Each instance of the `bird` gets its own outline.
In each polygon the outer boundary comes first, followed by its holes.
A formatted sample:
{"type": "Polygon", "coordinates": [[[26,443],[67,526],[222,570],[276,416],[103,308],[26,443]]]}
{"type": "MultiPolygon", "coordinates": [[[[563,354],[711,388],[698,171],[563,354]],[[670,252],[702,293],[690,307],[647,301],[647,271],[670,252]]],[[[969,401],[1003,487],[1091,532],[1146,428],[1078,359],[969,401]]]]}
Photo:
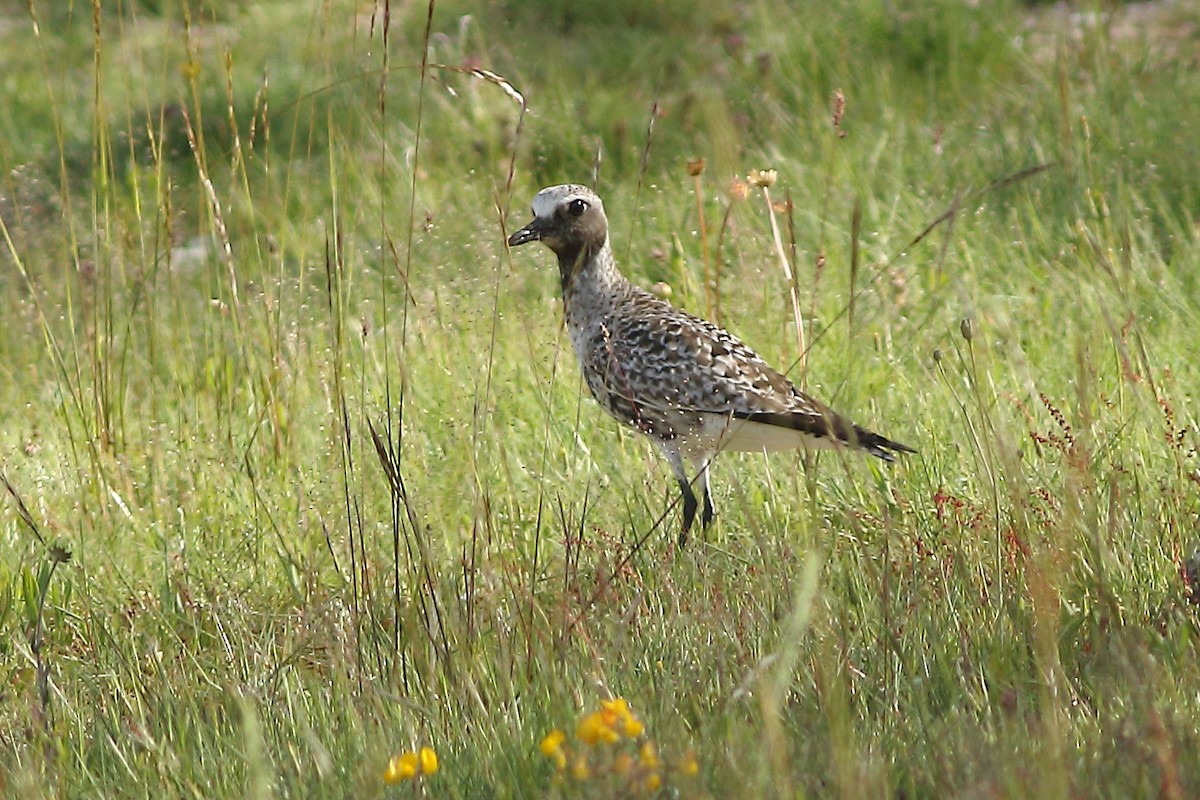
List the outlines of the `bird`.
{"type": "Polygon", "coordinates": [[[682,529],[677,542],[684,546],[699,508],[702,527],[707,528],[715,517],[709,477],[709,465],[719,452],[830,448],[860,451],[892,463],[897,453],[916,453],[914,449],[855,424],[800,389],[728,330],[677,308],[630,282],[619,270],[611,246],[608,221],[601,198],[584,184],[561,184],[541,189],[531,201],[533,220],[507,238],[509,248],[540,241],[557,256],[565,323],[584,378],[593,397],[608,414],[649,438],[661,450],[678,484],[682,503],[682,529]],[[702,497],[698,503],[685,463],[692,467],[702,497]]]}

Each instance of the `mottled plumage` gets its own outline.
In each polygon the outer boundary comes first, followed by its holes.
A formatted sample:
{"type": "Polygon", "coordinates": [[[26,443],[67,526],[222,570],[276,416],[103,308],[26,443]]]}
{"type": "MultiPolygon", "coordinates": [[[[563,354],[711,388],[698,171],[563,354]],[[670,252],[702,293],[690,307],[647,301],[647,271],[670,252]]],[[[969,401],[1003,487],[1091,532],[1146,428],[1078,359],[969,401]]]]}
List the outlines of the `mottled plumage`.
{"type": "Polygon", "coordinates": [[[600,198],[583,185],[561,185],[543,189],[532,201],[533,221],[509,237],[510,247],[540,240],[558,255],[566,325],[588,387],[601,406],[617,419],[647,435],[659,445],[671,465],[684,499],[682,544],[699,507],[684,465],[686,459],[697,472],[703,496],[702,525],[708,526],[714,516],[707,469],[714,455],[723,450],[766,451],[801,448],[844,447],[861,450],[890,462],[894,452],[915,452],[910,448],[851,423],[799,389],[733,335],[711,323],[680,310],[628,282],[617,269],[609,241],[607,221],[600,198]]]}

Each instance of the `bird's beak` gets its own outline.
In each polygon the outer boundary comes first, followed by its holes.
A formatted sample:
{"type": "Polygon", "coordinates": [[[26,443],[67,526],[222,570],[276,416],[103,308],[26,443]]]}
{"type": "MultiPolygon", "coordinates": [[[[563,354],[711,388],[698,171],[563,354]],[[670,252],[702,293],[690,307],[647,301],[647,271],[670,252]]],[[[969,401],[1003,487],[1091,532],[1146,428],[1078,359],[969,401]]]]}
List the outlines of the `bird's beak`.
{"type": "Polygon", "coordinates": [[[531,222],[511,235],[508,240],[508,246],[515,247],[533,241],[538,241],[543,238],[543,234],[547,226],[547,221],[535,217],[531,222]]]}

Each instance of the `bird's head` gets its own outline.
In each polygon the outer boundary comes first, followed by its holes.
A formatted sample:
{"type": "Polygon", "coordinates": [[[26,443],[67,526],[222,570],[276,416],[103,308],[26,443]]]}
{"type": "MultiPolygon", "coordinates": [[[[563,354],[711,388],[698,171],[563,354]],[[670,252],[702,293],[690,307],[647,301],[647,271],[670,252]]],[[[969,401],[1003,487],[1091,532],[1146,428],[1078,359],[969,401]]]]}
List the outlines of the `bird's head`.
{"type": "Polygon", "coordinates": [[[543,188],[532,201],[533,220],[508,238],[508,244],[513,247],[533,241],[541,241],[561,257],[575,257],[583,251],[598,251],[607,242],[608,226],[601,200],[594,192],[582,185],[568,184],[543,188]]]}

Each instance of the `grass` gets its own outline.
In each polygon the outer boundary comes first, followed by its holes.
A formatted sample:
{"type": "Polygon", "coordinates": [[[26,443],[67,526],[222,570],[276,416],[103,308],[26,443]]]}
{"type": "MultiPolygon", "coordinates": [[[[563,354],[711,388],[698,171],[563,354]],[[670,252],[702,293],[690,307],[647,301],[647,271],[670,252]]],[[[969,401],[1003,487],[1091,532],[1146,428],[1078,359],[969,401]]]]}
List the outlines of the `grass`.
{"type": "Polygon", "coordinates": [[[1197,549],[1197,300],[1196,40],[1187,5],[1060,8],[1002,3],[754,3],[433,5],[377,7],[336,4],[34,4],[0,16],[0,233],[0,467],[7,484],[0,515],[0,788],[17,797],[595,796],[661,796],[1188,797],[1200,793],[1200,628],[1186,573],[1197,549]],[[854,418],[921,451],[892,468],[841,455],[725,455],[715,466],[719,522],[680,552],[670,472],[645,441],[617,428],[584,393],[562,325],[550,255],[502,247],[540,185],[599,178],[620,259],[634,281],[669,284],[678,305],[719,318],[775,364],[799,364],[802,353],[769,215],[795,275],[808,355],[792,376],[854,418]],[[577,741],[575,724],[621,696],[645,732],[610,746],[577,741]],[[390,758],[434,748],[438,772],[386,785],[390,758]],[[773,208],[738,182],[756,168],[777,169],[773,208]],[[419,63],[427,43],[429,63],[491,70],[525,96],[527,114],[502,83],[419,63]],[[553,728],[566,731],[563,772],[538,746],[553,728]]]}

